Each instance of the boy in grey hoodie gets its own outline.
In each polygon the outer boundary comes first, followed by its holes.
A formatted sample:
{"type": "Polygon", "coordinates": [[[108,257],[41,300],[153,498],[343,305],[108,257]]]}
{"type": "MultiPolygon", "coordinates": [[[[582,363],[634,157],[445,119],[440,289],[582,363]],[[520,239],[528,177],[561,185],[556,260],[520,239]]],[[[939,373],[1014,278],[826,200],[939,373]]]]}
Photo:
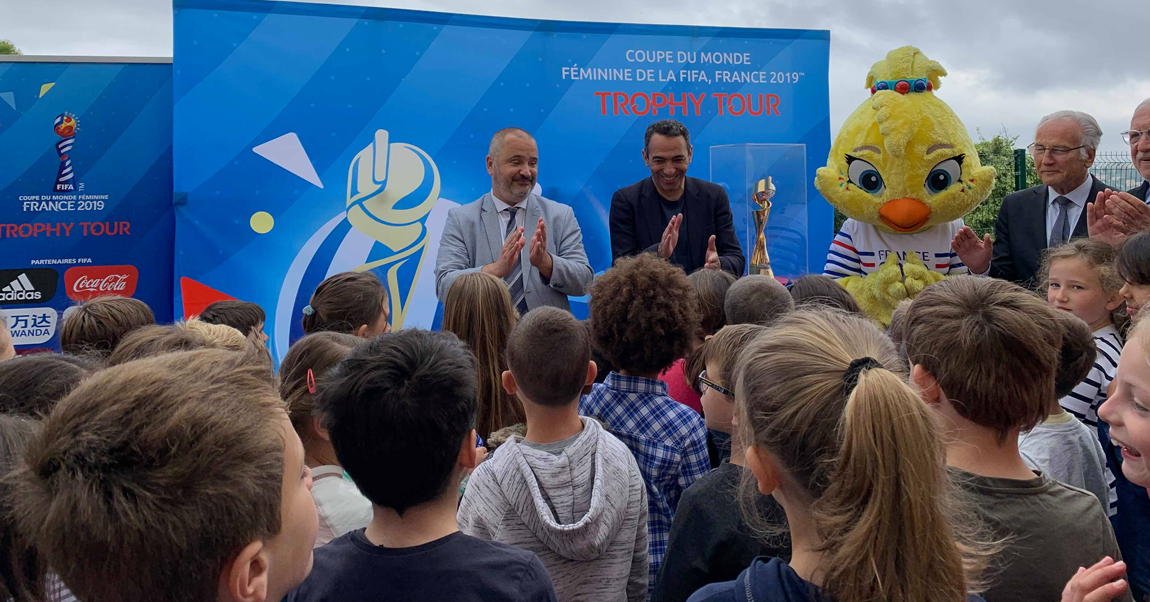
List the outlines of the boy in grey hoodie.
{"type": "Polygon", "coordinates": [[[524,315],[508,340],[506,351],[509,370],[503,373],[503,386],[522,401],[527,419],[527,436],[511,438],[473,472],[457,515],[460,530],[472,536],[501,542],[534,552],[548,569],[559,601],[616,601],[643,602],[647,599],[648,570],[647,500],[643,478],[629,449],[594,420],[577,415],[582,388],[595,379],[596,367],[590,360],[590,338],[586,328],[568,312],[545,306],[524,315]]]}

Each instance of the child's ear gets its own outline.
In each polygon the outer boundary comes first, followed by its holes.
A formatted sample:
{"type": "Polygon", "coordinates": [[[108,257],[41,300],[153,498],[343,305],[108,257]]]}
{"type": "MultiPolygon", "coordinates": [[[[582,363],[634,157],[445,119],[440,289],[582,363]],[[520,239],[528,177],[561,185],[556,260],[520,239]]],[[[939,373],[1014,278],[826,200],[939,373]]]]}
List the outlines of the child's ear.
{"type": "Polygon", "coordinates": [[[772,456],[764,450],[760,450],[757,446],[749,446],[746,451],[746,457],[747,464],[758,482],[759,491],[765,495],[770,495],[779,487],[781,480],[772,456]]]}
{"type": "Polygon", "coordinates": [[[1119,293],[1115,292],[1106,303],[1106,307],[1108,311],[1112,311],[1116,309],[1123,304],[1125,300],[1119,293]]]}
{"type": "Polygon", "coordinates": [[[264,545],[262,541],[255,541],[244,547],[231,562],[226,564],[220,578],[220,599],[238,602],[266,602],[268,591],[269,563],[264,554],[264,545]]]}
{"type": "Polygon", "coordinates": [[[597,364],[593,361],[589,361],[586,379],[585,383],[585,387],[590,386],[594,383],[596,378],[598,374],[598,369],[597,364]]]}
{"type": "Polygon", "coordinates": [[[366,335],[369,329],[369,325],[365,324],[359,327],[353,334],[359,338],[367,338],[366,335]]]}
{"type": "Polygon", "coordinates": [[[330,443],[331,439],[328,430],[323,426],[321,417],[311,417],[311,426],[316,435],[325,441],[330,443]]]}
{"type": "Polygon", "coordinates": [[[458,459],[458,464],[464,468],[470,470],[476,468],[482,459],[477,446],[477,432],[473,429],[463,439],[458,459]]]}
{"type": "Polygon", "coordinates": [[[513,396],[517,394],[518,387],[513,375],[509,369],[502,372],[501,379],[503,387],[508,394],[513,396]]]}
{"type": "Polygon", "coordinates": [[[934,405],[939,404],[942,400],[942,392],[935,377],[927,371],[919,364],[915,364],[912,369],[911,379],[918,388],[918,392],[923,401],[930,405],[934,405]]]}

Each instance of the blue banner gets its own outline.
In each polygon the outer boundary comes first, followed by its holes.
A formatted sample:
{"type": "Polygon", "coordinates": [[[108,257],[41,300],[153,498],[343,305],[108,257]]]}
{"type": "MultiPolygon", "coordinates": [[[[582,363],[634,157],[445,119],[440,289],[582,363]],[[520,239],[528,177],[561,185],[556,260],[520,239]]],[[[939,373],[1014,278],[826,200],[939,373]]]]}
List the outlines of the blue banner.
{"type": "MultiPolygon", "coordinates": [[[[832,238],[832,210],[813,189],[814,174],[829,152],[828,31],[630,25],[506,19],[374,8],[242,0],[176,0],[174,64],[174,181],[177,200],[176,268],[186,312],[219,295],[260,303],[268,313],[267,331],[277,358],[300,333],[301,312],[315,286],[328,275],[353,268],[378,273],[391,293],[393,327],[438,326],[433,267],[447,210],[476,199],[491,189],[484,158],[493,132],[512,125],[533,133],[539,145],[541,195],[574,207],[591,265],[598,273],[612,264],[607,219],[612,192],[651,175],[641,156],[645,128],[656,119],[677,118],[689,127],[695,154],[688,175],[714,179],[716,151],[736,145],[801,145],[798,155],[768,154],[787,174],[775,174],[777,204],[787,196],[790,243],[804,247],[792,256],[821,259],[832,238]]],[[[750,150],[725,166],[737,225],[748,223],[748,190],[769,166],[754,165],[750,150]]],[[[755,233],[739,230],[744,245],[753,245],[755,233]]],[[[586,312],[585,299],[572,301],[577,316],[586,312]]]]}
{"type": "Polygon", "coordinates": [[[172,67],[169,63],[79,62],[30,62],[20,57],[18,62],[0,62],[0,311],[6,316],[17,350],[59,349],[58,327],[64,311],[75,303],[101,295],[114,294],[137,297],[150,305],[159,321],[172,320],[174,212],[172,206],[172,166],[171,143],[172,67]]]}

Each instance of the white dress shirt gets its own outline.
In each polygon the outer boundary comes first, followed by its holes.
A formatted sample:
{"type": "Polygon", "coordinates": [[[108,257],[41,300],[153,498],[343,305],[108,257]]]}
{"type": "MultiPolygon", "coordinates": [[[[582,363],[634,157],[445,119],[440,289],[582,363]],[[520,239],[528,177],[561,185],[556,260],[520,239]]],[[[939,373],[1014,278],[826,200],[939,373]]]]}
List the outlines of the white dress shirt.
{"type": "MultiPolygon", "coordinates": [[[[510,215],[506,210],[513,206],[504,202],[492,190],[491,194],[496,208],[500,226],[500,233],[503,234],[507,232],[510,215]]],[[[516,227],[523,227],[526,217],[526,198],[515,206],[519,209],[515,212],[516,227]]],[[[520,278],[526,277],[527,266],[522,266],[520,278]]],[[[524,289],[526,291],[526,280],[523,281],[524,289]]]]}
{"type": "Polygon", "coordinates": [[[1072,202],[1066,207],[1069,228],[1072,235],[1087,203],[1095,201],[1089,197],[1093,183],[1093,179],[1089,174],[1085,181],[1079,186],[1065,195],[1060,195],[1051,188],[1047,187],[1048,194],[1047,199],[1046,224],[1045,234],[1048,242],[1058,216],[1059,208],[1054,202],[1057,197],[1062,196],[1067,198],[1072,202]]]}

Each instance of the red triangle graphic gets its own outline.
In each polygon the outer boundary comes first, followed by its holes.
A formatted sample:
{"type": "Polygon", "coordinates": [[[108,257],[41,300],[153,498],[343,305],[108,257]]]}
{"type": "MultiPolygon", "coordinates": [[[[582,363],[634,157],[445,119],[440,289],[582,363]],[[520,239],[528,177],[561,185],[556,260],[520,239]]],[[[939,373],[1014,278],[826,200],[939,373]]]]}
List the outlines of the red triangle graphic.
{"type": "Polygon", "coordinates": [[[235,298],[208,286],[186,277],[181,277],[180,282],[184,319],[187,319],[202,312],[209,304],[223,300],[235,300],[235,298]]]}

